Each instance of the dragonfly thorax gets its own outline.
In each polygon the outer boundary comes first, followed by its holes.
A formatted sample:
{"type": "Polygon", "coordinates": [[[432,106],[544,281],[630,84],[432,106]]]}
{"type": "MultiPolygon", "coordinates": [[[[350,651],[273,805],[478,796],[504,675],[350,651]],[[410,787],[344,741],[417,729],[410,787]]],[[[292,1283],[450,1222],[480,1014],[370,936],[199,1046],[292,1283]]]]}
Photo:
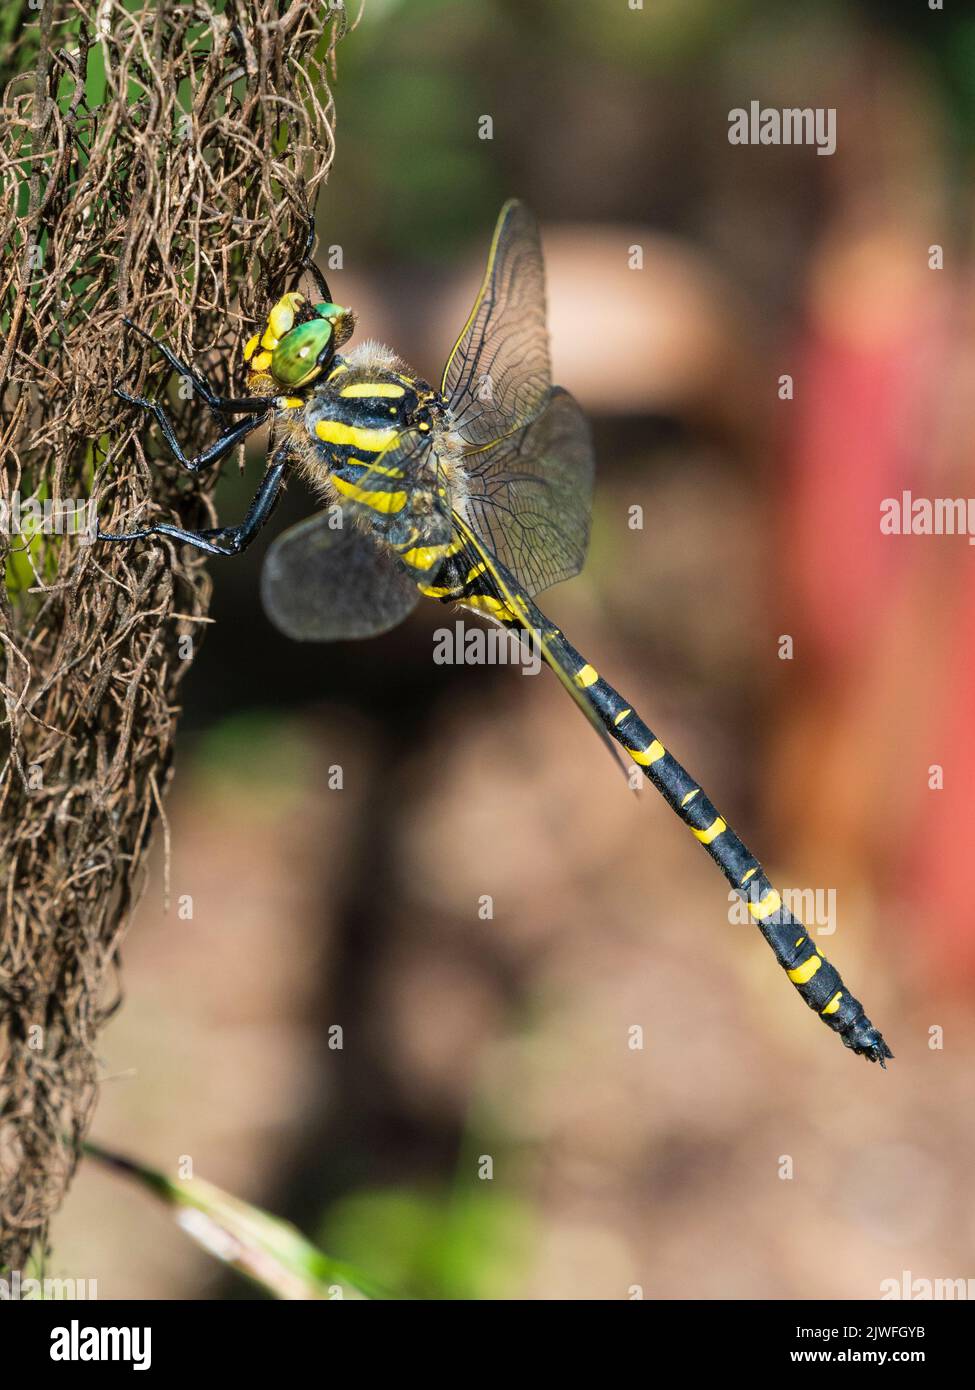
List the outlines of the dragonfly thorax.
{"type": "Polygon", "coordinates": [[[374,532],[401,555],[437,543],[447,529],[457,471],[452,459],[454,448],[447,405],[442,395],[387,350],[366,342],[347,357],[336,358],[326,377],[316,386],[300,412],[306,475],[323,497],[347,510],[355,523],[374,532]]]}

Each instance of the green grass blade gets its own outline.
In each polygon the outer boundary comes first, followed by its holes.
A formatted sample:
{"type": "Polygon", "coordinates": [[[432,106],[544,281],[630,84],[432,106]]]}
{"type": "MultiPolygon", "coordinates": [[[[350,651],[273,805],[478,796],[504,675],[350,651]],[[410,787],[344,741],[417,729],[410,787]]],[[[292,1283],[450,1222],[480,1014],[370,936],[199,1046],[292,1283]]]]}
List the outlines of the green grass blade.
{"type": "Polygon", "coordinates": [[[308,1241],[293,1225],[238,1199],[203,1179],[173,1180],[128,1158],[87,1142],[85,1153],[108,1167],[133,1178],[175,1209],[177,1222],[187,1234],[210,1253],[280,1299],[332,1299],[349,1294],[374,1300],[391,1297],[377,1282],[344,1262],[333,1260],[308,1241]]]}

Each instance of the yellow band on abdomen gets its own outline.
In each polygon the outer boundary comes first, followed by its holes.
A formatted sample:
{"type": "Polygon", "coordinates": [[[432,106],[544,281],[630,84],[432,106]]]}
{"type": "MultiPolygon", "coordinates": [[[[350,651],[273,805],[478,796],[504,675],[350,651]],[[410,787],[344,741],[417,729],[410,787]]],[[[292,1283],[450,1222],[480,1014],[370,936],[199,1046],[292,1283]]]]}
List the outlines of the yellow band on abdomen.
{"type": "Polygon", "coordinates": [[[576,684],[581,688],[587,688],[597,682],[599,678],[595,669],[591,665],[586,664],[577,671],[573,678],[576,684]]]}
{"type": "Polygon", "coordinates": [[[749,911],[755,920],[763,920],[777,912],[782,906],[780,895],[772,888],[763,898],[756,902],[749,901],[748,906],[749,911]]]}
{"type": "Polygon", "coordinates": [[[807,983],[818,971],[822,967],[823,959],[818,953],[809,958],[799,966],[786,972],[793,984],[800,985],[807,983]]]}
{"type": "Polygon", "coordinates": [[[656,739],[644,750],[629,748],[625,749],[636,763],[642,766],[648,766],[666,756],[666,751],[661,742],[656,739]]]}
{"type": "Polygon", "coordinates": [[[402,553],[402,558],[405,563],[415,569],[422,570],[430,570],[443,556],[444,546],[431,546],[427,547],[416,547],[402,553]]]}
{"type": "Polygon", "coordinates": [[[693,835],[704,845],[710,845],[716,838],[727,830],[727,825],[721,816],[717,816],[715,820],[706,828],[702,830],[692,828],[693,835]]]}

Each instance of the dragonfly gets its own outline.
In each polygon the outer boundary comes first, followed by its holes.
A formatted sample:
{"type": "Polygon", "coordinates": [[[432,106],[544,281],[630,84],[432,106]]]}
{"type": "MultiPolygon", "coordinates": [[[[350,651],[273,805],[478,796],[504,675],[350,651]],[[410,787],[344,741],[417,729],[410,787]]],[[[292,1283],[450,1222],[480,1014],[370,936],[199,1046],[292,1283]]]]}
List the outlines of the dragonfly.
{"type": "MultiPolygon", "coordinates": [[[[281,534],[268,549],[261,576],[262,603],[271,622],[288,637],[306,642],[373,637],[401,623],[423,596],[476,613],[530,642],[600,735],[638,767],[725,875],[801,998],[851,1051],[883,1066],[893,1055],[882,1035],[710,798],[624,697],[576,649],[535,603],[538,594],[582,569],[589,540],[594,461],[591,433],[581,409],[568,391],[552,383],[542,248],[537,222],[522,201],[510,200],[500,211],[480,289],[436,386],[427,383],[390,349],[372,341],[340,353],[355,329],[355,313],[333,301],[327,282],[311,257],[313,223],[303,264],[322,298],[290,291],[274,303],[261,330],[245,344],[246,395],[223,398],[161,342],[155,345],[218,419],[228,418],[217,439],[199,454],[187,457],[160,402],[115,387],[120,398],[154,416],[176,460],[192,473],[212,466],[265,422],[273,425],[266,471],[242,523],[194,531],[167,521],[99,538],[114,544],[164,536],[214,555],[239,554],[260,533],[288,476],[303,477],[323,509],[281,534]]],[[[152,335],[125,320],[152,344],[152,335]]]]}

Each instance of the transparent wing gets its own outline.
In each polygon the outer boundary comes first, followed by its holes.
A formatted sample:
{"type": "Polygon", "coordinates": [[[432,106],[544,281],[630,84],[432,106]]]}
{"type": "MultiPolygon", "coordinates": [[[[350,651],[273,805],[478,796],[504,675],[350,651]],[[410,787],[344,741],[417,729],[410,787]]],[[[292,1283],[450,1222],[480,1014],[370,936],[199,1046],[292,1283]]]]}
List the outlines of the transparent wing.
{"type": "Polygon", "coordinates": [[[590,431],[579,407],[565,391],[551,385],[543,263],[537,224],[525,205],[511,200],[501,210],[482,283],[469,318],[446,364],[442,386],[464,445],[464,466],[469,478],[469,496],[460,509],[471,526],[532,596],[580,571],[588,544],[594,462],[590,431]]]}
{"type": "Polygon", "coordinates": [[[453,413],[455,424],[462,437],[475,446],[486,444],[529,422],[543,406],[551,381],[545,298],[544,268],[537,224],[529,209],[515,199],[504,204],[497,223],[484,277],[469,318],[446,362],[441,388],[453,413]]]}
{"type": "Polygon", "coordinates": [[[347,518],[342,529],[332,528],[330,513],[321,513],[295,525],[276,539],[266,555],[261,578],[261,598],[268,618],[285,635],[295,640],[320,641],[370,637],[391,629],[407,616],[419,600],[419,591],[399,562],[347,518]]]}
{"type": "Polygon", "coordinates": [[[574,399],[559,387],[549,390],[546,401],[536,419],[503,438],[463,455],[468,482],[467,495],[459,510],[492,552],[532,596],[580,571],[584,561],[589,539],[594,457],[588,422],[574,399]]]}

